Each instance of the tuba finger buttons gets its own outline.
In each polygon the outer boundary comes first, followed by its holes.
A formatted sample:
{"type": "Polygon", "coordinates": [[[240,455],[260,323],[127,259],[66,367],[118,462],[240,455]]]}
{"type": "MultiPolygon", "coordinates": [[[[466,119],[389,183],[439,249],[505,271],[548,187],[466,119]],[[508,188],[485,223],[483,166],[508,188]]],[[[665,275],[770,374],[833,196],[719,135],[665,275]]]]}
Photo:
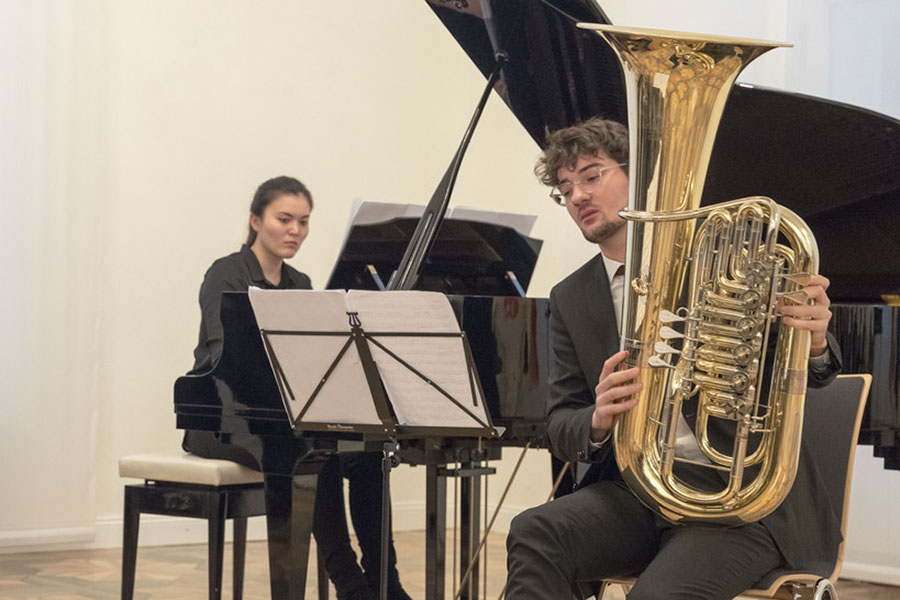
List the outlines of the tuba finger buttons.
{"type": "Polygon", "coordinates": [[[661,310],[659,313],[659,318],[661,322],[667,324],[677,322],[682,322],[686,319],[670,311],[666,310],[661,310]]]}
{"type": "Polygon", "coordinates": [[[759,326],[756,320],[750,317],[743,317],[737,321],[736,325],[738,334],[743,340],[750,340],[758,333],[759,326]]]}
{"type": "Polygon", "coordinates": [[[735,363],[740,366],[747,366],[754,359],[754,353],[752,347],[746,344],[739,344],[734,347],[732,352],[735,363]]]}
{"type": "Polygon", "coordinates": [[[684,337],[683,334],[667,326],[663,326],[659,332],[660,337],[665,340],[676,339],[680,339],[684,337]]]}
{"type": "Polygon", "coordinates": [[[750,383],[750,379],[745,372],[739,372],[731,375],[730,381],[732,388],[735,393],[741,393],[745,391],[749,387],[750,383]]]}
{"type": "Polygon", "coordinates": [[[758,292],[751,290],[743,293],[740,298],[741,307],[746,311],[752,311],[757,309],[761,303],[761,297],[758,292]]]}
{"type": "Polygon", "coordinates": [[[668,344],[664,342],[656,342],[654,345],[654,350],[658,355],[671,354],[680,354],[680,351],[676,349],[668,344]]]}

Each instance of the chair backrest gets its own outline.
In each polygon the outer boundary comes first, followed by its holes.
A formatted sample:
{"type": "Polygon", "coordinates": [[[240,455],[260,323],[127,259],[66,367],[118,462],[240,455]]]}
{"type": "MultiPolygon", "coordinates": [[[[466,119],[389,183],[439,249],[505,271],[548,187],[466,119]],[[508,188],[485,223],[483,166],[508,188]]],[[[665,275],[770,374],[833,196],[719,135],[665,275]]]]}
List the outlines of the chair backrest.
{"type": "MultiPolygon", "coordinates": [[[[809,389],[804,416],[803,434],[808,447],[816,459],[832,505],[841,511],[841,533],[846,539],[850,491],[855,453],[862,417],[872,378],[870,374],[848,374],[839,376],[831,384],[823,388],[809,389]]],[[[831,579],[835,579],[838,574],[843,557],[844,542],[838,550],[837,563],[831,579]]]]}
{"type": "MultiPolygon", "coordinates": [[[[871,382],[871,374],[848,374],[838,376],[831,384],[822,388],[812,388],[808,390],[804,414],[803,437],[819,468],[831,505],[840,511],[841,533],[846,538],[850,490],[855,452],[862,417],[871,382]]],[[[798,577],[796,573],[784,570],[775,570],[754,587],[764,588],[771,593],[789,580],[817,580],[818,576],[798,577]]],[[[839,574],[843,558],[844,546],[843,541],[839,547],[834,565],[823,565],[818,571],[823,572],[831,571],[830,580],[834,581],[839,574]]]]}

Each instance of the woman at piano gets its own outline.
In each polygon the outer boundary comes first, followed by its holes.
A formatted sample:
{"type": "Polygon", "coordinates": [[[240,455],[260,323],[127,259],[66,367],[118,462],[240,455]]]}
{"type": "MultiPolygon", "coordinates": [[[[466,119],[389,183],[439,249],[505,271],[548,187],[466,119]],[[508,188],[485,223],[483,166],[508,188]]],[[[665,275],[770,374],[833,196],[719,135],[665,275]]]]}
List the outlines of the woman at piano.
{"type": "MultiPolygon", "coordinates": [[[[193,374],[208,371],[217,361],[222,351],[223,333],[219,315],[222,291],[245,291],[251,286],[267,289],[311,289],[311,282],[307,276],[284,262],[297,253],[308,233],[310,215],[313,205],[311,193],[303,183],[291,177],[281,176],[266,181],[257,189],[250,206],[248,239],[240,250],[215,261],[206,273],[200,291],[201,321],[193,374]]],[[[353,453],[332,456],[326,463],[319,475],[314,511],[313,533],[330,579],[335,584],[338,600],[374,600],[378,595],[381,548],[381,493],[382,483],[381,456],[377,453],[353,453]],[[362,555],[360,564],[351,546],[345,514],[342,480],[345,476],[349,482],[350,512],[362,555]]],[[[183,444],[185,450],[203,457],[228,459],[253,468],[259,468],[252,455],[242,448],[220,441],[214,432],[187,430],[183,444]]],[[[392,538],[389,544],[388,597],[392,600],[411,600],[400,584],[392,538]]]]}

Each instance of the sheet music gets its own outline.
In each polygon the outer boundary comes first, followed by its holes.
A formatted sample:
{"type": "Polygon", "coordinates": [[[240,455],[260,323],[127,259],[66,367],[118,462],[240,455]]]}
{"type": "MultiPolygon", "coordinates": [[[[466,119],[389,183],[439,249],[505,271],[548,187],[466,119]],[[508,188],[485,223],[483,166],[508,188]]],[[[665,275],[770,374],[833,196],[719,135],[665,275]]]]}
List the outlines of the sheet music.
{"type": "MultiPolygon", "coordinates": [[[[265,290],[250,288],[249,296],[258,324],[271,346],[270,360],[277,378],[281,372],[294,394],[294,399],[282,394],[288,414],[294,419],[301,411],[348,339],[351,330],[347,311],[357,311],[363,330],[391,353],[370,342],[369,347],[399,424],[448,428],[480,428],[489,422],[483,398],[474,398],[463,344],[453,312],[445,295],[433,292],[400,291],[390,292],[351,291],[265,290]],[[468,414],[415,372],[433,382],[473,415],[468,414]],[[420,337],[423,333],[457,334],[445,337],[420,337]],[[346,335],[323,335],[327,332],[338,332],[346,335]]],[[[380,424],[355,344],[350,344],[299,423],[380,424]]]]}
{"type": "MultiPolygon", "coordinates": [[[[293,398],[283,394],[286,410],[293,421],[299,414],[345,343],[346,336],[316,336],[314,332],[350,332],[344,291],[315,292],[308,290],[266,290],[250,287],[249,296],[260,329],[270,332],[285,331],[310,333],[310,335],[269,335],[268,340],[283,374],[293,393],[293,398]]],[[[356,348],[351,344],[303,417],[302,421],[319,423],[380,424],[360,362],[356,348]]]]}
{"type": "MultiPolygon", "coordinates": [[[[459,333],[459,327],[449,303],[444,295],[436,292],[406,291],[380,292],[351,290],[347,296],[348,305],[358,313],[363,327],[369,335],[426,378],[432,381],[484,423],[488,423],[483,398],[473,398],[462,339],[458,337],[387,336],[378,334],[414,333],[459,333]]],[[[372,353],[400,424],[442,427],[479,427],[484,426],[449,400],[437,389],[379,347],[372,345],[372,353]]]]}
{"type": "Polygon", "coordinates": [[[265,290],[250,286],[249,291],[249,298],[260,329],[273,330],[317,331],[351,331],[346,311],[345,291],[339,290],[320,291],[304,290],[265,290]]]}
{"type": "Polygon", "coordinates": [[[422,205],[365,201],[359,198],[354,198],[352,203],[350,216],[348,220],[348,229],[355,225],[368,225],[386,222],[398,218],[420,218],[424,212],[425,207],[422,205]]]}
{"type": "Polygon", "coordinates": [[[456,206],[448,210],[446,217],[452,219],[480,222],[509,227],[513,229],[523,236],[529,237],[538,216],[532,214],[512,213],[492,211],[472,207],[456,206]]]}
{"type": "MultiPolygon", "coordinates": [[[[424,205],[367,201],[354,197],[352,204],[345,236],[345,241],[353,226],[378,224],[399,218],[420,218],[426,209],[424,205]]],[[[453,206],[446,211],[445,219],[465,220],[509,227],[526,237],[530,236],[531,232],[538,216],[531,214],[500,212],[465,206],[453,206]]]]}

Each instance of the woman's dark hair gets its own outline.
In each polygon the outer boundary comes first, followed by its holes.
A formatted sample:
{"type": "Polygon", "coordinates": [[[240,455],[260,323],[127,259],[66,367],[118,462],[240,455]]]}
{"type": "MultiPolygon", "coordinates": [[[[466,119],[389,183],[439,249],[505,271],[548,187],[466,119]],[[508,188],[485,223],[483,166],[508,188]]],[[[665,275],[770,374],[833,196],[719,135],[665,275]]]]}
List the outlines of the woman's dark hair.
{"type": "MultiPolygon", "coordinates": [[[[310,210],[314,207],[311,193],[305,185],[297,179],[286,176],[279,176],[263,182],[256,191],[250,206],[250,213],[261,219],[267,206],[279,196],[287,194],[298,196],[302,196],[308,201],[310,210]]],[[[255,241],[257,232],[250,226],[246,244],[250,247],[255,241]]]]}
{"type": "Polygon", "coordinates": [[[566,128],[547,133],[544,150],[538,160],[534,172],[544,184],[550,186],[558,185],[558,170],[563,167],[574,169],[580,155],[595,156],[601,151],[618,163],[626,163],[628,159],[628,132],[625,126],[620,123],[595,117],[566,128]]]}

